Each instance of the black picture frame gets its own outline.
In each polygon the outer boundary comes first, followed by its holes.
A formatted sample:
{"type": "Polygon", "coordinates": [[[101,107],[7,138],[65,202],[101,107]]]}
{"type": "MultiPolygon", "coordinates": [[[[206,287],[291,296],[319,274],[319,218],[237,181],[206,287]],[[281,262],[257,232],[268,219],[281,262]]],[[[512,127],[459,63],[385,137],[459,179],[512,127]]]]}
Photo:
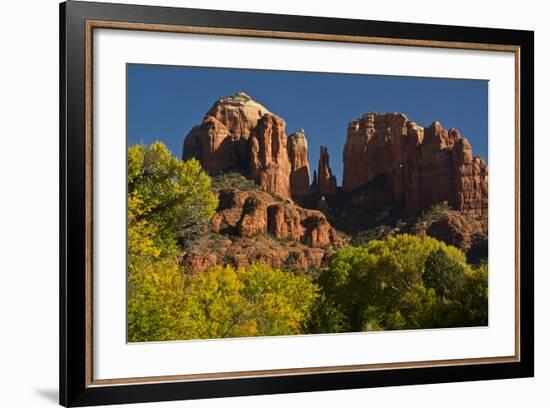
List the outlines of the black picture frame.
{"type": "Polygon", "coordinates": [[[534,32],[528,31],[374,21],[160,7],[68,1],[60,4],[60,260],[60,403],[65,406],[79,406],[129,403],[329,390],[526,377],[534,377],[534,32]],[[87,224],[86,157],[90,154],[86,144],[86,22],[90,20],[255,30],[275,32],[310,33],[329,35],[364,36],[376,38],[505,45],[519,48],[519,127],[522,141],[516,161],[520,171],[519,190],[515,193],[521,198],[518,245],[522,248],[519,260],[519,360],[505,363],[446,365],[423,367],[238,378],[95,386],[89,382],[87,370],[87,308],[91,301],[86,282],[87,242],[87,224]]]}

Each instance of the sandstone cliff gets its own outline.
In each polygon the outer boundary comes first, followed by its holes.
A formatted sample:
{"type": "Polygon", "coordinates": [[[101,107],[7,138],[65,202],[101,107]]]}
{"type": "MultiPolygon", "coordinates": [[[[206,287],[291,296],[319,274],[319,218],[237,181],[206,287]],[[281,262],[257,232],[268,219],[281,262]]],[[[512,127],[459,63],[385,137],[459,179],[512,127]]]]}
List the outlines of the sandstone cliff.
{"type": "Polygon", "coordinates": [[[265,190],[285,198],[298,197],[307,193],[309,182],[309,167],[307,159],[307,142],[303,131],[288,138],[285,132],[285,121],[241,91],[235,95],[219,99],[206,114],[201,124],[192,128],[184,139],[183,159],[196,157],[208,173],[214,175],[222,172],[235,171],[254,181],[265,190]]]}
{"type": "Polygon", "coordinates": [[[193,127],[184,139],[183,158],[196,157],[210,174],[215,174],[230,169],[239,169],[249,165],[248,139],[262,117],[269,112],[265,107],[253,100],[247,95],[241,92],[232,96],[221,98],[209,109],[200,125],[193,127]]]}
{"type": "Polygon", "coordinates": [[[349,124],[343,156],[344,163],[343,190],[349,192],[374,182],[380,183],[383,191],[374,191],[366,200],[371,207],[379,205],[383,195],[389,196],[391,203],[407,213],[416,213],[425,210],[438,203],[447,202],[451,208],[462,212],[485,213],[487,209],[488,183],[488,168],[480,157],[473,157],[471,146],[456,129],[445,130],[438,121],[426,128],[419,126],[400,113],[368,113],[349,124]]]}
{"type": "Polygon", "coordinates": [[[308,148],[307,141],[304,130],[302,129],[288,136],[288,141],[287,145],[289,158],[291,166],[290,185],[293,196],[298,198],[307,195],[310,191],[310,173],[308,157],[308,148]]]}
{"type": "Polygon", "coordinates": [[[256,128],[249,141],[249,175],[261,188],[285,198],[291,198],[290,182],[291,168],[287,150],[287,137],[285,133],[285,122],[280,118],[272,114],[265,114],[260,120],[256,128]]]}

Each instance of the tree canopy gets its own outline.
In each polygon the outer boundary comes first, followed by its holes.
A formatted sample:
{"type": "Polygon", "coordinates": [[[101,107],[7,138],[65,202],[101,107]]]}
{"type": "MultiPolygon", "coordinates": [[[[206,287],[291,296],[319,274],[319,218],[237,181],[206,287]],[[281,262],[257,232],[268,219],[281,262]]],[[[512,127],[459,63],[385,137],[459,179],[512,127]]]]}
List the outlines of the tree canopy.
{"type": "Polygon", "coordinates": [[[247,268],[235,268],[231,266],[219,266],[198,275],[183,275],[174,262],[165,261],[136,265],[137,268],[130,273],[129,320],[129,341],[151,341],[281,335],[304,334],[312,304],[317,296],[316,286],[303,276],[299,276],[262,264],[254,264],[247,268]]]}
{"type": "Polygon", "coordinates": [[[157,226],[155,238],[160,245],[165,249],[161,241],[185,240],[193,238],[210,219],[216,210],[218,203],[217,198],[210,189],[211,179],[203,170],[199,162],[194,159],[183,161],[171,155],[166,146],[161,142],[155,142],[149,146],[143,145],[131,146],[128,150],[128,189],[130,222],[139,222],[144,220],[157,226]]]}
{"type": "Polygon", "coordinates": [[[247,268],[235,268],[231,266],[215,267],[209,271],[189,278],[186,290],[185,308],[194,324],[194,330],[189,336],[199,338],[214,338],[302,334],[312,305],[317,295],[316,288],[305,276],[296,275],[262,263],[254,264],[247,268]]]}
{"type": "Polygon", "coordinates": [[[199,163],[195,160],[181,161],[172,156],[164,144],[155,141],[151,146],[139,145],[128,148],[128,208],[127,213],[128,241],[128,336],[130,341],[162,340],[172,338],[173,334],[184,321],[178,321],[179,305],[183,299],[184,278],[182,272],[175,259],[178,248],[178,240],[189,238],[208,222],[217,207],[217,198],[210,190],[210,178],[202,170],[199,163]]]}
{"type": "Polygon", "coordinates": [[[321,289],[323,304],[317,305],[318,314],[312,322],[312,330],[316,332],[351,331],[467,326],[468,325],[487,325],[487,280],[486,267],[475,270],[467,264],[463,253],[458,249],[431,238],[401,234],[381,241],[375,240],[362,247],[350,247],[337,250],[329,259],[327,268],[320,274],[317,282],[321,289]]]}

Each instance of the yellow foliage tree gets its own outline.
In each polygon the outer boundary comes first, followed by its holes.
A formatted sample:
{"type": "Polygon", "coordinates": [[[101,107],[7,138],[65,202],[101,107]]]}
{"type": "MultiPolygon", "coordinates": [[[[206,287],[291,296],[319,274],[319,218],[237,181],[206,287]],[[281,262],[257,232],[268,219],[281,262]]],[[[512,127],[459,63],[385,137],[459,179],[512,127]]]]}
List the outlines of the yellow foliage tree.
{"type": "Polygon", "coordinates": [[[156,341],[174,339],[178,333],[185,333],[189,331],[187,315],[183,308],[185,278],[175,259],[177,252],[177,239],[188,239],[208,222],[217,207],[217,199],[210,189],[210,178],[202,170],[200,165],[196,160],[182,161],[172,156],[164,144],[155,141],[151,146],[139,145],[130,147],[128,151],[128,205],[127,214],[128,236],[128,301],[127,308],[129,341],[156,341]]]}

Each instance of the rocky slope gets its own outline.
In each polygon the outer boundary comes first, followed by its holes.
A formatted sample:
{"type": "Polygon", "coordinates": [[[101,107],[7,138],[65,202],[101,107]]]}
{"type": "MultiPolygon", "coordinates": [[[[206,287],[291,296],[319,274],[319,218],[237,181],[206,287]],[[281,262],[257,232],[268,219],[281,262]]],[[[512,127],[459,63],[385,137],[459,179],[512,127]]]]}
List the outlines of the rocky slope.
{"type": "Polygon", "coordinates": [[[255,189],[247,190],[232,188],[224,188],[217,191],[220,203],[217,212],[211,221],[207,233],[190,248],[185,249],[180,256],[181,263],[192,272],[200,272],[214,265],[229,263],[239,266],[246,266],[255,261],[265,261],[277,267],[283,266],[304,268],[319,267],[327,254],[331,253],[333,248],[342,245],[343,241],[335,229],[331,226],[322,212],[299,207],[289,200],[285,200],[275,195],[255,189]]]}
{"type": "Polygon", "coordinates": [[[488,257],[488,239],[487,218],[483,215],[477,216],[448,209],[442,209],[444,210],[434,211],[420,218],[407,232],[419,235],[427,235],[435,238],[457,247],[467,254],[469,262],[473,263],[477,263],[488,257]]]}

